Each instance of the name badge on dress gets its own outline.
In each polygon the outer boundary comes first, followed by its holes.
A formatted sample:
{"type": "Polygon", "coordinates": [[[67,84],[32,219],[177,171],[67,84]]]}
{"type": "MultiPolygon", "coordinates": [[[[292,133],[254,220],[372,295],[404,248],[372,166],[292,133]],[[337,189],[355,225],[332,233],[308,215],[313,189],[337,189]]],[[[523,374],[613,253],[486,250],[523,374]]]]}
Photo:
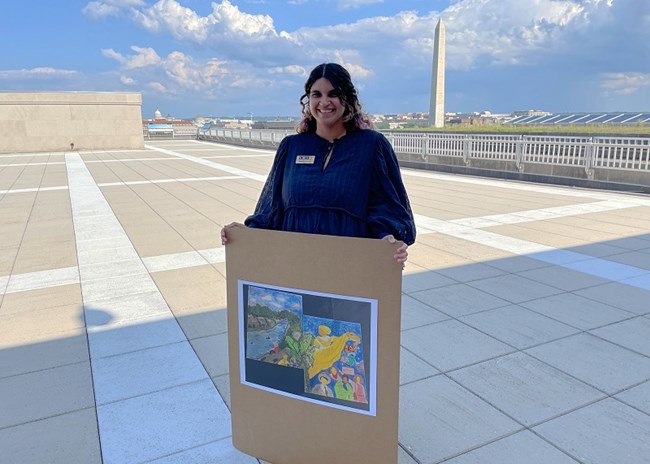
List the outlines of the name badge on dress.
{"type": "Polygon", "coordinates": [[[316,156],[314,155],[297,155],[295,164],[314,164],[315,162],[316,156]]]}

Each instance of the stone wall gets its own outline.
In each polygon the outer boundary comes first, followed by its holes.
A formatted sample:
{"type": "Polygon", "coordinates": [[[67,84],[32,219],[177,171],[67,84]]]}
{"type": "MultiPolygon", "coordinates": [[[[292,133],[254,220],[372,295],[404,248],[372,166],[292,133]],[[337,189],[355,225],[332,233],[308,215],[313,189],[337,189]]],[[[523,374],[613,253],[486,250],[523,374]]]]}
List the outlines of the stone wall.
{"type": "Polygon", "coordinates": [[[89,92],[0,92],[0,153],[19,153],[113,149],[142,149],[144,145],[141,110],[141,95],[137,93],[89,92]]]}

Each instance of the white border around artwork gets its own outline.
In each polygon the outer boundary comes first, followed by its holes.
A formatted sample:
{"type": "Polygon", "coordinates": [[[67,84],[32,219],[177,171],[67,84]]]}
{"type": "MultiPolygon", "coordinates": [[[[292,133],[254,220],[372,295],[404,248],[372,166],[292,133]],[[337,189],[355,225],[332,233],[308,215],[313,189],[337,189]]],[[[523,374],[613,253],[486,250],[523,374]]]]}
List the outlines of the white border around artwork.
{"type": "Polygon", "coordinates": [[[299,400],[356,413],[372,416],[376,416],[376,402],[377,356],[377,311],[378,303],[376,299],[372,299],[311,291],[307,290],[271,285],[257,282],[238,280],[237,295],[238,300],[239,344],[240,382],[244,385],[299,400]],[[370,303],[370,349],[369,353],[371,374],[369,384],[370,395],[369,410],[358,409],[301,396],[246,381],[246,361],[244,340],[245,336],[243,316],[244,312],[243,289],[244,284],[281,291],[354,301],[370,303]]]}

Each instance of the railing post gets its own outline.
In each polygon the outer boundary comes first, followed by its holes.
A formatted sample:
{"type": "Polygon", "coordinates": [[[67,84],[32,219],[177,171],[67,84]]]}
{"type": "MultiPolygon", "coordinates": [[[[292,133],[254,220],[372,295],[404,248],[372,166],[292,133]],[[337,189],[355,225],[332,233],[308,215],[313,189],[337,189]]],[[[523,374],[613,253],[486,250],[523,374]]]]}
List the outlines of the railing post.
{"type": "Polygon", "coordinates": [[[429,135],[431,134],[425,133],[424,133],[422,138],[421,149],[421,157],[423,161],[426,161],[428,152],[428,147],[429,135]]]}
{"type": "Polygon", "coordinates": [[[524,157],[524,136],[519,134],[518,140],[515,141],[515,148],[516,166],[519,171],[522,172],[524,171],[523,159],[524,157]]]}
{"type": "Polygon", "coordinates": [[[463,142],[463,158],[465,165],[469,165],[470,163],[470,146],[471,142],[470,135],[466,133],[463,142]]]}
{"type": "Polygon", "coordinates": [[[585,151],[585,164],[584,168],[587,175],[588,179],[593,180],[594,178],[594,160],[595,154],[594,152],[597,144],[593,136],[586,144],[585,151]]]}

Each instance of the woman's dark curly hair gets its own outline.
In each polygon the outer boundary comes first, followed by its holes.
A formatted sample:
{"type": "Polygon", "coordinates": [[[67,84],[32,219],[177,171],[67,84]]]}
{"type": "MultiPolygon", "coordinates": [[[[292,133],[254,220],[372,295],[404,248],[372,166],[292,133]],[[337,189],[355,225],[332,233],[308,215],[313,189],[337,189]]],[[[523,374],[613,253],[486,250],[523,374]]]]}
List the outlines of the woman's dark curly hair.
{"type": "Polygon", "coordinates": [[[305,93],[301,96],[300,101],[303,117],[296,129],[298,133],[314,132],[316,129],[316,121],[309,111],[309,94],[312,86],[318,79],[323,78],[327,79],[332,85],[337,95],[345,107],[344,118],[344,124],[347,131],[350,132],[363,129],[369,129],[373,128],[373,124],[367,115],[361,111],[362,106],[358,98],[357,92],[352,82],[350,74],[345,68],[338,64],[334,63],[322,63],[314,68],[311,72],[305,84],[305,93]]]}

